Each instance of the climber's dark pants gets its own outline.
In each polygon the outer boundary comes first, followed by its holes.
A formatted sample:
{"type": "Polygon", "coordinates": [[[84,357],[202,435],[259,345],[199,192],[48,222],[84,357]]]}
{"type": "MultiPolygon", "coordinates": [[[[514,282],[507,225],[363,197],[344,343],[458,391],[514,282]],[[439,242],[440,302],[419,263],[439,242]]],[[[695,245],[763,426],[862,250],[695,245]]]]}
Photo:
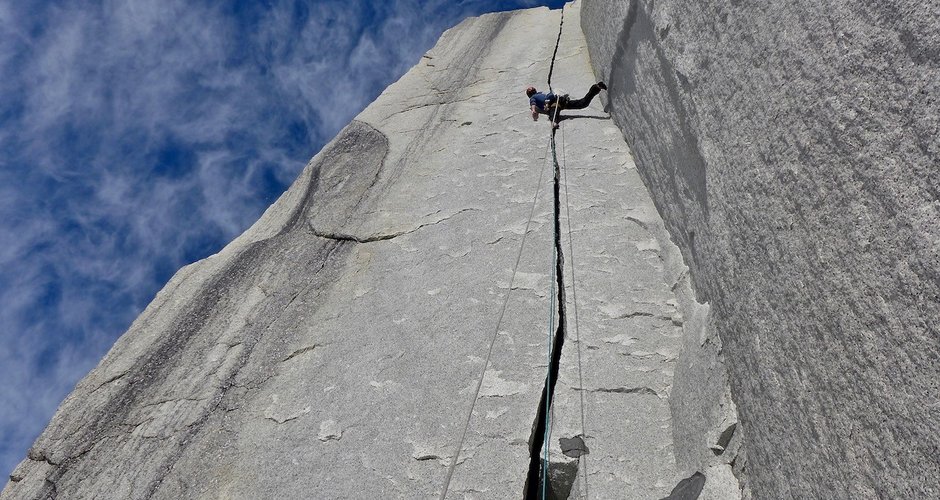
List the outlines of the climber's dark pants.
{"type": "MultiPolygon", "coordinates": [[[[598,95],[601,90],[597,84],[593,84],[583,98],[572,100],[564,96],[559,97],[560,110],[579,109],[583,109],[589,106],[595,96],[598,95]]],[[[561,112],[557,113],[557,119],[553,106],[548,110],[547,114],[555,119],[556,122],[561,120],[561,112]]]]}
{"type": "Polygon", "coordinates": [[[562,110],[567,109],[583,109],[589,106],[594,97],[599,94],[601,89],[594,83],[583,98],[574,100],[567,99],[562,99],[562,110]]]}

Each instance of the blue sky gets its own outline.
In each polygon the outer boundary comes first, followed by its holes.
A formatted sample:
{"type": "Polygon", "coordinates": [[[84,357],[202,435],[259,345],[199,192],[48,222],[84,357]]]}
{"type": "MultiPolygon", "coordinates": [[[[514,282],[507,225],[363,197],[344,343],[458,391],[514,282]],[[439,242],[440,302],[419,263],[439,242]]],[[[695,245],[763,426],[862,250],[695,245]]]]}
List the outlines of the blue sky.
{"type": "Polygon", "coordinates": [[[0,0],[0,349],[0,473],[11,471],[76,382],[91,369],[179,267],[213,254],[250,225],[290,184],[310,157],[388,85],[411,67],[444,30],[471,14],[544,5],[559,8],[562,2],[530,0],[246,1],[225,2],[164,0],[44,1],[0,0]]]}

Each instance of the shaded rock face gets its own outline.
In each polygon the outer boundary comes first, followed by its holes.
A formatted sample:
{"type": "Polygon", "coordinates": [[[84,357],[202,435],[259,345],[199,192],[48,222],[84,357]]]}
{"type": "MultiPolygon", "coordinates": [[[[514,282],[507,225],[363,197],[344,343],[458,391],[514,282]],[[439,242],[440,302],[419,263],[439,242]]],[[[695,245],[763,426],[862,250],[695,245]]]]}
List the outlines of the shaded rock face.
{"type": "MultiPolygon", "coordinates": [[[[313,158],[290,189],[249,230],[216,255],[180,270],[102,361],[69,396],[4,488],[2,498],[419,498],[520,498],[525,492],[536,413],[545,380],[552,286],[553,210],[547,119],[532,123],[523,88],[545,81],[561,12],[535,9],[469,19],[445,33],[435,48],[313,158]]],[[[557,136],[564,177],[563,245],[566,250],[569,335],[561,359],[548,438],[548,490],[553,498],[662,498],[695,471],[676,463],[675,447],[710,454],[708,439],[698,435],[694,443],[674,443],[670,404],[687,315],[699,326],[707,315],[691,295],[687,270],[637,172],[620,132],[596,101],[589,108],[569,114],[557,136]]],[[[569,7],[553,77],[556,91],[580,95],[594,82],[576,4],[569,7]]],[[[738,486],[725,491],[706,474],[714,498],[733,498],[738,486]]],[[[691,338],[694,345],[706,331],[699,327],[691,338]]]]}
{"type": "MultiPolygon", "coordinates": [[[[940,496],[940,148],[940,43],[936,31],[940,17],[935,3],[925,1],[772,3],[584,0],[582,22],[597,75],[610,81],[607,105],[635,155],[638,168],[689,267],[697,298],[711,307],[703,322],[719,333],[747,446],[748,481],[756,498],[935,498],[940,496]]],[[[673,401],[677,421],[692,412],[673,401]]],[[[680,364],[695,369],[696,359],[687,356],[680,364]]],[[[681,464],[701,458],[677,455],[681,464]]]]}

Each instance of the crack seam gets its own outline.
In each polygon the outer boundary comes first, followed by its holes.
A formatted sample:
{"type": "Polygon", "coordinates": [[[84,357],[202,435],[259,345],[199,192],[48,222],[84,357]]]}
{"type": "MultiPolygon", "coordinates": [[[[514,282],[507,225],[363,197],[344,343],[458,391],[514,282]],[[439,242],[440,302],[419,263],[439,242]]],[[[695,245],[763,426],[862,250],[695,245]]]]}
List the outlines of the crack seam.
{"type": "Polygon", "coordinates": [[[314,236],[329,239],[346,242],[367,243],[389,240],[401,236],[415,232],[425,227],[435,225],[448,220],[462,213],[472,211],[479,211],[479,209],[473,208],[465,208],[451,215],[432,222],[423,223],[411,229],[390,233],[384,233],[374,234],[367,236],[360,236],[339,232],[322,231],[314,227],[312,223],[307,224],[314,236]]]}

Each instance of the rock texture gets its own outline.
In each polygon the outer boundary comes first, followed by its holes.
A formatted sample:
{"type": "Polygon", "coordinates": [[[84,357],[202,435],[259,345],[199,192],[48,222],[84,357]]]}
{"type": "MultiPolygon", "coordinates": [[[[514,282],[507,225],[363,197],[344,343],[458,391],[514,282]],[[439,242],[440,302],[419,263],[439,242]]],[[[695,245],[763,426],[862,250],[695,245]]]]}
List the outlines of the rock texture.
{"type": "MultiPolygon", "coordinates": [[[[536,9],[471,18],[445,33],[435,48],[315,156],[291,188],[249,230],[216,255],[180,270],[102,361],[69,396],[4,488],[1,498],[436,498],[443,492],[450,464],[456,464],[446,498],[517,498],[523,496],[537,406],[546,371],[546,336],[549,330],[553,232],[547,121],[531,122],[523,89],[545,81],[558,27],[559,11],[536,9]],[[496,322],[507,296],[505,320],[496,322]]],[[[571,334],[565,347],[551,432],[551,475],[555,497],[660,499],[694,472],[675,465],[670,399],[689,298],[687,273],[641,180],[621,134],[597,101],[589,109],[570,114],[558,135],[565,176],[565,245],[569,250],[571,334]]],[[[594,81],[575,5],[570,8],[553,80],[556,90],[580,94],[594,81]]]]}
{"type": "MultiPolygon", "coordinates": [[[[562,241],[566,254],[568,328],[548,431],[551,498],[937,498],[940,494],[940,198],[939,11],[925,1],[752,3],[587,0],[569,5],[553,77],[554,90],[578,96],[600,77],[611,89],[588,109],[569,113],[556,137],[563,170],[562,241]]],[[[216,255],[180,270],[94,371],[79,383],[3,488],[2,498],[516,498],[525,492],[540,394],[544,385],[552,308],[553,209],[547,121],[531,122],[522,89],[545,81],[561,13],[534,9],[472,18],[445,33],[435,48],[315,156],[291,188],[249,230],[216,255]]]]}
{"type": "MultiPolygon", "coordinates": [[[[674,390],[687,396],[674,397],[675,422],[694,420],[694,408],[714,417],[724,412],[719,406],[682,405],[695,399],[694,388],[682,388],[682,378],[723,357],[729,365],[731,383],[747,444],[748,482],[756,498],[940,498],[940,137],[940,39],[937,35],[940,15],[936,2],[914,0],[795,2],[777,3],[584,0],[582,23],[596,73],[610,81],[608,108],[635,155],[639,171],[690,268],[696,299],[709,307],[702,321],[720,334],[720,348],[684,354],[674,390]]],[[[679,465],[703,464],[704,456],[676,451],[679,465]]]]}

